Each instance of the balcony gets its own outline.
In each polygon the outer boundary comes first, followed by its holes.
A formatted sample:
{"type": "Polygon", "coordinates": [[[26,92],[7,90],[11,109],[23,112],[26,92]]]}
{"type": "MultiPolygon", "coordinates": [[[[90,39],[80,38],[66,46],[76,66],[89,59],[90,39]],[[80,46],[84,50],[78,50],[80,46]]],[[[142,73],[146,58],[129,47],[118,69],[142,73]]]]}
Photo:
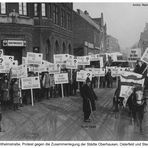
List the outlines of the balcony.
{"type": "Polygon", "coordinates": [[[0,23],[9,24],[7,23],[12,24],[19,24],[30,25],[34,25],[34,20],[33,19],[26,16],[12,15],[6,16],[8,15],[0,15],[0,23]]]}

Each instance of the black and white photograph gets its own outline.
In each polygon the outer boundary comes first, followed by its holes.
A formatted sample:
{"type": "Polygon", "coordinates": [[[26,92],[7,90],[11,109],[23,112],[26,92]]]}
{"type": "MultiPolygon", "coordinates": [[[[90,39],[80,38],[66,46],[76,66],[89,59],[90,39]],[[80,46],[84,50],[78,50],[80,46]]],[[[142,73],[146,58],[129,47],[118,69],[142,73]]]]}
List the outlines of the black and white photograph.
{"type": "MultiPolygon", "coordinates": [[[[148,109],[147,105],[148,93],[148,3],[144,2],[103,2],[83,1],[85,2],[65,1],[15,1],[1,1],[0,4],[0,141],[52,141],[56,142],[61,141],[75,142],[86,141],[92,142],[107,141],[117,142],[122,141],[140,141],[148,141],[148,109]]],[[[132,146],[130,143],[125,146],[132,146]]],[[[91,144],[86,146],[92,146],[91,144]]]]}

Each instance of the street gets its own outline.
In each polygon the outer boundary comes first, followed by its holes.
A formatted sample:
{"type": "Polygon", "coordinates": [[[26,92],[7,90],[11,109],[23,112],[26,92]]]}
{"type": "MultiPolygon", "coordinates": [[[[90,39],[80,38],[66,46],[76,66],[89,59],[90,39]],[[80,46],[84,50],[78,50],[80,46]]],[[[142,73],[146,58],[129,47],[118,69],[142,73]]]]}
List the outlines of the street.
{"type": "Polygon", "coordinates": [[[98,97],[97,106],[97,110],[95,115],[95,119],[90,123],[83,123],[82,103],[82,99],[79,95],[75,96],[68,97],[62,98],[55,98],[48,100],[44,100],[40,102],[36,102],[34,106],[28,105],[20,108],[20,110],[16,111],[11,110],[3,111],[2,128],[3,131],[0,134],[0,140],[3,141],[31,141],[35,140],[40,141],[96,141],[123,141],[121,140],[128,141],[136,141],[138,140],[143,141],[148,139],[148,116],[146,111],[143,123],[143,132],[140,134],[139,129],[132,124],[126,109],[122,109],[115,119],[115,114],[112,110],[112,99],[115,89],[107,88],[99,88],[101,89],[96,88],[95,91],[98,97]]]}

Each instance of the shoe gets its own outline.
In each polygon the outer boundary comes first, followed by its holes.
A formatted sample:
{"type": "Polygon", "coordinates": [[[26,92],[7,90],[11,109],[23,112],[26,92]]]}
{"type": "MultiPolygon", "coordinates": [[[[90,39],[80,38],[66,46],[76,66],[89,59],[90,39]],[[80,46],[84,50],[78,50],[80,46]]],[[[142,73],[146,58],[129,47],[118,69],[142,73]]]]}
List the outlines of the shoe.
{"type": "Polygon", "coordinates": [[[86,119],[86,120],[83,121],[85,122],[91,122],[91,120],[90,119],[86,119]]]}

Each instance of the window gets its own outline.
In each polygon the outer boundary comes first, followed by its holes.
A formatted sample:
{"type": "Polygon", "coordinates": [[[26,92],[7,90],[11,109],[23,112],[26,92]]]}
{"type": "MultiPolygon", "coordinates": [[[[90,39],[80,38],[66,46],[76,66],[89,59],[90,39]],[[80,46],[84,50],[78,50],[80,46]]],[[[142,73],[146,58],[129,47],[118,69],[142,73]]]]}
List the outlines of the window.
{"type": "Polygon", "coordinates": [[[64,10],[61,10],[61,26],[64,27],[64,19],[65,21],[64,17],[65,19],[64,15],[65,17],[64,10]]]}
{"type": "Polygon", "coordinates": [[[38,4],[36,2],[34,5],[34,16],[38,16],[38,4]]]}
{"type": "Polygon", "coordinates": [[[72,29],[72,25],[71,18],[70,14],[67,14],[67,26],[68,30],[71,30],[72,29]]]}
{"type": "Polygon", "coordinates": [[[42,3],[41,8],[42,6],[42,15],[43,17],[46,16],[46,7],[45,3],[42,3]]]}
{"type": "Polygon", "coordinates": [[[27,8],[26,3],[19,3],[19,14],[22,15],[27,15],[27,8]]]}
{"type": "Polygon", "coordinates": [[[1,14],[6,14],[6,3],[1,3],[1,14]]]}
{"type": "Polygon", "coordinates": [[[48,13],[49,11],[49,18],[52,18],[52,13],[51,9],[51,5],[50,3],[48,7],[49,9],[48,13]]]}
{"type": "Polygon", "coordinates": [[[55,4],[53,7],[53,21],[54,23],[59,25],[59,9],[55,4]]]}
{"type": "Polygon", "coordinates": [[[53,22],[56,23],[56,7],[57,6],[53,5],[53,22]]]}

